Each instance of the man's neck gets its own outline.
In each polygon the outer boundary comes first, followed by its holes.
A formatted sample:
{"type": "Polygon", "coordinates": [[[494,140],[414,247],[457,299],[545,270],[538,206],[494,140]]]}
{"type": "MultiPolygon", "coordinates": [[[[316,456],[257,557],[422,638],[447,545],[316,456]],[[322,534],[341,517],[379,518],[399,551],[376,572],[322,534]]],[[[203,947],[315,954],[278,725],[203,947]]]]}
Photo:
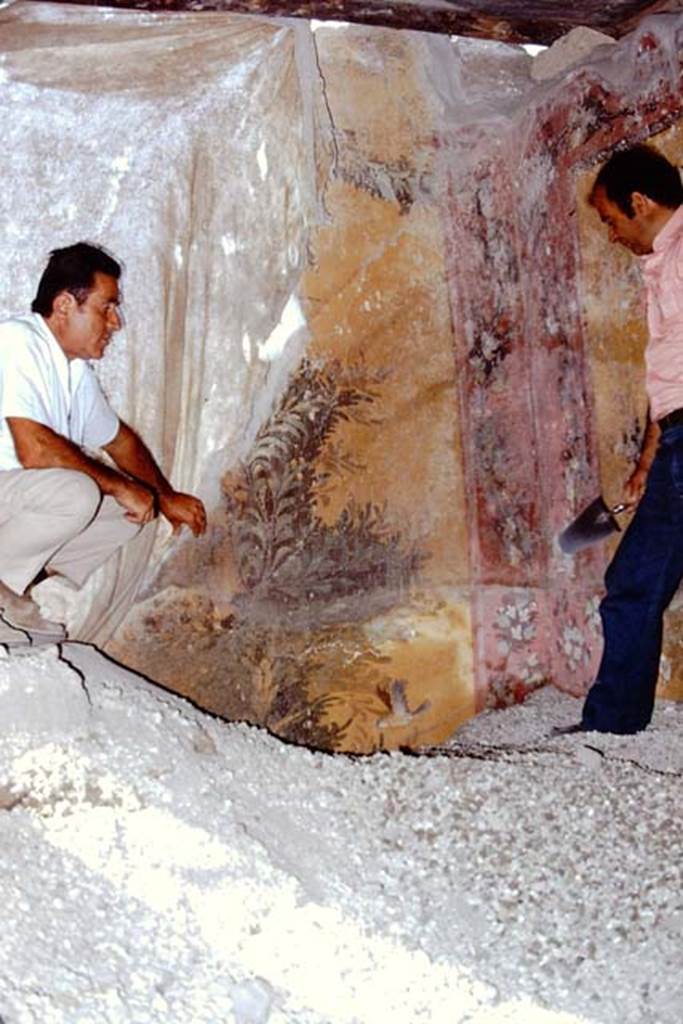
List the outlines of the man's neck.
{"type": "Polygon", "coordinates": [[[671,219],[678,211],[680,207],[673,208],[658,206],[654,214],[652,224],[653,231],[652,238],[653,247],[654,243],[671,219]]]}
{"type": "Polygon", "coordinates": [[[60,338],[59,329],[59,325],[55,322],[57,318],[53,315],[48,316],[43,316],[43,319],[46,325],[49,329],[53,337],[64,353],[65,356],[69,361],[73,358],[68,355],[60,338]]]}

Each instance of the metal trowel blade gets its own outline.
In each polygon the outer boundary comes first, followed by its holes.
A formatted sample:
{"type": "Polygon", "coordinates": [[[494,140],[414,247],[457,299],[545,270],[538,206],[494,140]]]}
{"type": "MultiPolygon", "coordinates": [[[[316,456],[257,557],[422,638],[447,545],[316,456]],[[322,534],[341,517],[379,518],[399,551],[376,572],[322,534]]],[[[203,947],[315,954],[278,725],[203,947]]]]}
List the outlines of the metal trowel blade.
{"type": "Polygon", "coordinates": [[[558,537],[558,542],[562,551],[567,554],[573,554],[604,539],[613,533],[621,529],[614,516],[614,512],[623,511],[624,505],[619,505],[612,509],[607,506],[603,498],[600,496],[589,504],[558,537]]]}

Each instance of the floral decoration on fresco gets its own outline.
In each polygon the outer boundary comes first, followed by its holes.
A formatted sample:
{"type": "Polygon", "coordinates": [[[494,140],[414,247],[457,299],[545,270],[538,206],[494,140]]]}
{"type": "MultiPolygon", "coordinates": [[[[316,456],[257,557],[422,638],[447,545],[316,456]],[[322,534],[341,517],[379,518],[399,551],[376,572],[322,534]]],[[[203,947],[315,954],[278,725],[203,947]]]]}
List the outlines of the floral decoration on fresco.
{"type": "Polygon", "coordinates": [[[400,214],[406,215],[420,198],[429,197],[434,187],[433,179],[432,154],[430,150],[415,155],[415,165],[403,157],[392,163],[385,160],[371,160],[364,154],[358,152],[352,133],[347,131],[345,135],[345,147],[338,155],[337,175],[343,180],[375,197],[398,203],[400,214]]]}
{"type": "Polygon", "coordinates": [[[538,609],[536,601],[527,594],[509,594],[505,601],[498,609],[493,620],[496,650],[499,657],[497,661],[490,665],[486,707],[499,708],[522,702],[530,693],[549,682],[548,673],[544,670],[537,652],[532,649],[538,634],[538,609]]]}
{"type": "Polygon", "coordinates": [[[517,566],[530,562],[534,559],[538,545],[538,540],[533,531],[533,510],[529,508],[528,494],[511,481],[510,463],[518,454],[512,449],[497,423],[490,419],[485,419],[475,425],[474,432],[474,443],[477,453],[478,465],[487,486],[486,496],[489,516],[498,537],[502,540],[507,560],[510,565],[517,566]]]}
{"type": "Polygon", "coordinates": [[[598,595],[593,595],[586,600],[584,607],[585,624],[588,631],[594,640],[598,640],[602,638],[602,626],[599,608],[600,610],[601,597],[598,595]]]}
{"type": "Polygon", "coordinates": [[[590,646],[585,633],[575,621],[571,621],[563,626],[559,640],[559,647],[571,672],[588,666],[590,662],[590,646]]]}
{"type": "Polygon", "coordinates": [[[557,603],[555,614],[558,630],[556,641],[558,655],[563,666],[563,673],[574,685],[567,691],[579,693],[584,692],[592,680],[597,664],[596,660],[601,649],[602,630],[599,610],[601,595],[593,594],[583,599],[582,603],[570,604],[569,595],[563,594],[557,603]]]}
{"type": "Polygon", "coordinates": [[[473,370],[473,377],[479,385],[486,385],[496,377],[497,372],[502,365],[512,349],[512,340],[510,334],[510,320],[504,313],[496,312],[490,320],[483,320],[478,326],[477,333],[468,353],[468,359],[473,370]]]}
{"type": "Polygon", "coordinates": [[[332,479],[363,470],[334,436],[339,424],[353,420],[375,430],[382,426],[372,408],[386,374],[359,364],[349,366],[306,358],[294,374],[279,405],[257,435],[247,462],[223,481],[240,589],[232,601],[237,614],[231,626],[240,657],[250,664],[246,678],[251,717],[292,740],[326,748],[339,747],[353,720],[354,742],[372,748],[385,723],[420,714],[425,708],[407,709],[404,683],[382,671],[382,658],[362,635],[355,636],[348,662],[336,656],[340,632],[353,628],[353,623],[396,605],[420,571],[425,555],[388,523],[385,507],[371,502],[360,505],[350,500],[332,522],[324,517],[332,479]],[[346,708],[346,719],[331,724],[329,712],[336,706],[346,708]],[[238,641],[249,633],[248,649],[238,641]]]}
{"type": "Polygon", "coordinates": [[[332,516],[332,488],[365,468],[347,452],[337,428],[350,420],[376,432],[382,425],[376,409],[386,373],[365,367],[305,359],[294,373],[281,400],[259,432],[245,463],[222,479],[226,513],[206,537],[175,550],[143,597],[139,617],[130,621],[112,653],[125,659],[126,651],[135,650],[135,669],[186,694],[203,708],[228,719],[262,725],[288,741],[320,749],[370,752],[384,745],[385,731],[411,724],[428,710],[430,701],[413,701],[407,691],[408,681],[394,676],[387,656],[377,649],[362,627],[365,621],[402,603],[426,556],[389,523],[386,508],[378,503],[348,503],[332,516]],[[220,578],[226,602],[219,609],[212,577],[220,578]],[[169,668],[160,681],[159,661],[169,668]]]}
{"type": "Polygon", "coordinates": [[[242,591],[236,602],[253,616],[265,608],[267,615],[311,622],[348,618],[351,596],[376,611],[394,604],[419,571],[424,558],[415,545],[403,541],[399,531],[388,525],[385,507],[372,503],[357,505],[351,500],[332,524],[325,521],[318,510],[326,504],[326,487],[332,475],[356,472],[360,467],[332,439],[339,422],[353,420],[375,428],[380,424],[368,410],[377,397],[375,388],[385,376],[360,365],[345,367],[336,362],[326,364],[305,359],[292,378],[280,405],[259,432],[248,460],[225,484],[235,554],[242,591]]]}

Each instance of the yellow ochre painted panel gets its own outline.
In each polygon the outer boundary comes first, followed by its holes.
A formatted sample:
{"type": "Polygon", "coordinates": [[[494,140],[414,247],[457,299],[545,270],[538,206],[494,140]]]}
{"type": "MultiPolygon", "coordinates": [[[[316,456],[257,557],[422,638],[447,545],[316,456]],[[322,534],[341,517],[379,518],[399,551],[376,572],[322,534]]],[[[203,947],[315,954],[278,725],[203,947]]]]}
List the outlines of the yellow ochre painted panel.
{"type": "Polygon", "coordinates": [[[466,584],[469,580],[469,549],[452,332],[444,267],[443,241],[438,216],[432,211],[416,210],[399,217],[394,206],[347,185],[337,184],[329,197],[335,226],[321,231],[315,245],[315,270],[307,275],[303,288],[313,336],[312,355],[348,364],[361,363],[384,377],[377,385],[377,430],[357,421],[339,424],[339,444],[353,452],[359,471],[337,479],[326,490],[318,511],[323,518],[333,520],[348,500],[386,502],[388,520],[410,531],[428,556],[423,572],[434,583],[466,584]],[[336,277],[339,290],[330,293],[320,284],[336,277]],[[378,228],[384,223],[384,241],[378,228]]]}

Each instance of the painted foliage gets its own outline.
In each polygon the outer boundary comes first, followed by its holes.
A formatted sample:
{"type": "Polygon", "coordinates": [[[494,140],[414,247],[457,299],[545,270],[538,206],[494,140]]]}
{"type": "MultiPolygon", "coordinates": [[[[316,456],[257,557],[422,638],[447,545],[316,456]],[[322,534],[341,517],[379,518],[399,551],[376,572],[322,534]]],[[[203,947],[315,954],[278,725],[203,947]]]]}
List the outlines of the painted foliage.
{"type": "Polygon", "coordinates": [[[316,512],[316,505],[325,501],[325,488],[333,474],[350,474],[363,468],[334,441],[337,423],[354,421],[379,430],[382,425],[370,413],[383,373],[370,374],[363,366],[342,367],[339,362],[326,364],[305,359],[293,377],[277,410],[259,432],[249,459],[237,476],[227,481],[226,496],[241,589],[235,600],[250,618],[297,617],[307,622],[349,617],[347,599],[394,604],[417,576],[423,557],[416,545],[403,541],[399,532],[388,524],[384,509],[370,500],[361,506],[350,500],[332,523],[326,523],[316,512]]]}
{"type": "Polygon", "coordinates": [[[118,656],[220,715],[261,724],[291,741],[328,749],[365,751],[438,742],[473,712],[471,625],[466,591],[469,568],[451,321],[440,208],[427,186],[436,158],[434,133],[424,130],[431,117],[415,47],[391,32],[320,32],[316,38],[334,132],[336,164],[325,194],[327,221],[311,234],[308,269],[299,288],[311,341],[265,418],[244,458],[220,473],[221,502],[210,514],[210,534],[169,557],[110,648],[118,656]]]}
{"type": "MultiPolygon", "coordinates": [[[[599,601],[608,546],[567,557],[557,546],[557,533],[603,488],[617,487],[637,449],[644,419],[636,363],[643,330],[631,306],[632,272],[625,265],[612,273],[598,224],[589,226],[583,177],[623,138],[646,137],[676,115],[667,52],[632,46],[624,59],[647,71],[634,96],[622,94],[587,71],[529,104],[505,133],[489,125],[465,160],[462,148],[472,135],[439,138],[411,41],[391,33],[319,32],[317,43],[332,125],[333,170],[324,197],[327,220],[312,233],[300,294],[311,336],[306,354],[273,404],[241,465],[221,468],[222,497],[207,542],[164,566],[121,640],[139,667],[220,714],[263,724],[290,740],[333,749],[362,750],[437,743],[477,709],[513,704],[549,681],[579,696],[593,679],[600,648],[599,601]]],[[[675,609],[670,615],[662,678],[668,696],[678,693],[680,639],[675,609]]],[[[678,147],[676,129],[665,144],[678,147]]]]}

